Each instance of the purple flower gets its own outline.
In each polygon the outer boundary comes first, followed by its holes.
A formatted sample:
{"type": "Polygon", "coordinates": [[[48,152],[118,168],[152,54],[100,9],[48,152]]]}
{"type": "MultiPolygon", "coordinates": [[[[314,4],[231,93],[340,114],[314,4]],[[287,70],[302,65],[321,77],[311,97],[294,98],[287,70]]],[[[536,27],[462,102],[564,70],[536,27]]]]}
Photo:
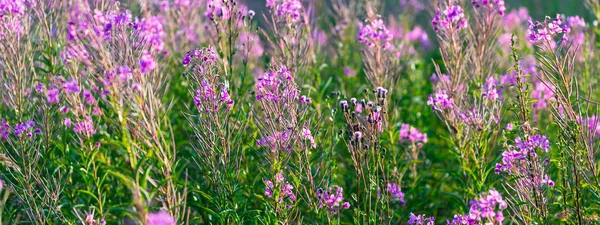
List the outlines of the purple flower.
{"type": "Polygon", "coordinates": [[[457,5],[450,5],[445,10],[437,9],[436,14],[431,22],[435,31],[443,31],[451,29],[459,30],[467,26],[467,20],[465,17],[463,9],[457,5]]]}
{"type": "Polygon", "coordinates": [[[282,203],[287,202],[289,208],[296,201],[296,197],[293,191],[293,187],[290,183],[286,182],[284,177],[282,173],[277,173],[274,178],[274,182],[270,180],[264,180],[265,185],[266,185],[264,193],[267,197],[274,199],[278,199],[278,203],[282,203]],[[278,194],[278,196],[274,196],[274,194],[278,194]]]}
{"type": "Polygon", "coordinates": [[[312,148],[316,148],[316,143],[313,136],[312,136],[311,132],[308,128],[304,127],[302,129],[302,136],[305,140],[309,140],[312,148]]]}
{"type": "Polygon", "coordinates": [[[403,207],[405,204],[404,194],[405,193],[401,192],[401,189],[399,185],[394,183],[389,183],[387,186],[387,192],[389,192],[391,196],[391,198],[399,202],[403,207]]]}
{"type": "Polygon", "coordinates": [[[476,8],[485,8],[498,13],[501,16],[505,15],[504,14],[506,9],[504,0],[472,0],[472,5],[476,8]]]}
{"type": "Polygon", "coordinates": [[[269,8],[274,16],[276,17],[279,23],[283,23],[292,25],[295,24],[305,24],[306,22],[304,16],[304,9],[300,0],[267,0],[266,3],[267,8],[269,8]]]}
{"type": "MultiPolygon", "coordinates": [[[[20,137],[24,134],[28,135],[26,136],[31,136],[31,129],[35,126],[35,122],[31,121],[28,121],[15,125],[14,130],[14,135],[18,137],[20,137]]],[[[4,121],[3,124],[4,126],[4,121]]]]}
{"type": "Polygon", "coordinates": [[[407,220],[408,225],[434,225],[435,223],[435,218],[433,217],[426,218],[425,215],[418,215],[418,216],[411,212],[410,215],[408,222],[407,220]]]}
{"type": "Polygon", "coordinates": [[[540,81],[535,84],[535,88],[532,92],[532,95],[533,99],[537,100],[533,105],[535,109],[539,110],[548,108],[550,102],[552,102],[556,101],[554,91],[554,87],[552,86],[547,86],[552,84],[547,84],[540,81]]]}
{"type": "Polygon", "coordinates": [[[81,121],[74,124],[73,130],[75,133],[82,134],[87,136],[91,136],[95,134],[96,132],[92,118],[88,116],[86,119],[81,121]]]}
{"type": "Polygon", "coordinates": [[[71,94],[75,93],[79,93],[80,91],[79,85],[78,85],[77,81],[71,79],[65,83],[64,86],[65,92],[71,94]]]}
{"type": "Polygon", "coordinates": [[[351,69],[350,67],[346,66],[344,69],[344,75],[348,77],[352,77],[356,76],[356,72],[351,69]]]}
{"type": "Polygon", "coordinates": [[[434,94],[430,95],[428,98],[427,105],[431,105],[433,110],[437,110],[452,109],[454,106],[454,102],[452,98],[447,94],[445,90],[439,90],[434,94]]]}
{"type": "Polygon", "coordinates": [[[174,225],[176,224],[176,220],[169,213],[165,211],[160,211],[158,212],[154,212],[148,213],[147,218],[146,216],[147,225],[174,225]]]}
{"type": "Polygon", "coordinates": [[[416,143],[419,142],[423,143],[427,143],[427,134],[421,132],[408,124],[403,124],[401,125],[400,134],[400,142],[416,143]]]}
{"type": "Polygon", "coordinates": [[[141,72],[145,74],[148,73],[157,68],[157,64],[153,56],[146,51],[144,51],[140,59],[141,72]]]}
{"type": "Polygon", "coordinates": [[[58,103],[59,101],[59,90],[55,88],[53,89],[49,89],[46,93],[46,98],[49,104],[50,103],[58,103]]]}
{"type": "Polygon", "coordinates": [[[10,134],[11,126],[7,123],[5,119],[2,119],[0,122],[0,136],[1,140],[6,140],[9,134],[10,134]]]}
{"type": "Polygon", "coordinates": [[[349,202],[344,202],[343,192],[343,188],[336,186],[332,186],[326,190],[320,189],[317,192],[317,198],[319,199],[318,203],[318,207],[327,209],[335,214],[339,213],[340,209],[347,209],[351,206],[349,202]]]}
{"type": "Polygon", "coordinates": [[[554,19],[547,16],[542,23],[538,21],[533,22],[531,18],[528,21],[528,27],[527,36],[531,44],[539,44],[543,42],[548,42],[553,41],[554,37],[560,34],[563,34],[563,40],[565,39],[570,31],[569,25],[563,23],[561,17],[558,13],[554,19]]]}
{"type": "Polygon", "coordinates": [[[364,44],[370,48],[380,48],[389,51],[393,51],[395,46],[391,43],[393,36],[391,32],[387,29],[385,25],[381,19],[376,19],[374,20],[370,20],[366,21],[366,24],[361,23],[359,24],[358,41],[364,44]]]}

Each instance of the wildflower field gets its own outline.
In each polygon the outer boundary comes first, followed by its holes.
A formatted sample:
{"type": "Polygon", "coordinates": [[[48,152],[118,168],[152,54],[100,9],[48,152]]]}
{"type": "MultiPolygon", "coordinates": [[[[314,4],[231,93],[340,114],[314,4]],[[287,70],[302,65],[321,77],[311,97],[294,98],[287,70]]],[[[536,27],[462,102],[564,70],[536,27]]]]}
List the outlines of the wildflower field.
{"type": "Polygon", "coordinates": [[[269,0],[0,0],[0,224],[166,225],[185,224],[453,224],[600,224],[600,30],[596,19],[600,17],[600,0],[545,1],[481,0],[269,0]]]}

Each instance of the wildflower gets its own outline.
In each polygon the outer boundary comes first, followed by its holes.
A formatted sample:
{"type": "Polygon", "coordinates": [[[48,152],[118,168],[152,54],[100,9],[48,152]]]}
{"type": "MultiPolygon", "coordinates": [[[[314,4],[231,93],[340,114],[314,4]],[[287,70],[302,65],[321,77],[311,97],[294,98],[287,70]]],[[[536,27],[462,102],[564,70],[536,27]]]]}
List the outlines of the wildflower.
{"type": "Polygon", "coordinates": [[[24,134],[28,135],[26,136],[31,136],[32,133],[29,131],[35,126],[35,122],[31,121],[28,121],[15,125],[14,130],[14,135],[18,137],[20,137],[24,134]]]}
{"type": "Polygon", "coordinates": [[[75,93],[79,93],[80,91],[80,89],[76,80],[71,79],[65,83],[64,86],[65,92],[71,94],[75,93]]]}
{"type": "MultiPolygon", "coordinates": [[[[381,19],[376,19],[374,20],[367,20],[366,24],[360,23],[359,26],[358,41],[366,45],[370,48],[380,48],[384,49],[388,51],[393,51],[395,46],[391,43],[393,36],[389,30],[385,26],[385,25],[381,19]]],[[[378,14],[378,18],[380,17],[378,14]]]]}
{"type": "Polygon", "coordinates": [[[271,10],[278,20],[278,22],[287,24],[291,25],[300,23],[301,24],[307,23],[304,18],[304,9],[300,0],[266,0],[266,7],[271,10]]]}
{"type": "Polygon", "coordinates": [[[278,203],[282,203],[287,202],[289,208],[296,200],[296,196],[293,192],[293,187],[290,183],[286,182],[284,177],[282,173],[277,173],[274,178],[274,182],[270,180],[264,180],[265,185],[266,185],[264,193],[267,197],[278,200],[278,203]]]}
{"type": "Polygon", "coordinates": [[[531,44],[539,44],[543,42],[549,42],[553,40],[553,38],[560,34],[563,34],[563,40],[565,40],[570,30],[569,26],[562,21],[561,17],[558,13],[554,19],[547,16],[542,23],[538,21],[533,22],[531,18],[528,21],[528,26],[527,35],[528,39],[531,44]]]}
{"type": "Polygon", "coordinates": [[[497,88],[497,85],[498,83],[496,79],[492,77],[488,77],[483,88],[483,96],[492,101],[494,101],[498,100],[501,94],[502,89],[497,88]]]}
{"type": "Polygon", "coordinates": [[[502,224],[504,217],[502,211],[507,208],[507,203],[503,199],[499,192],[492,188],[487,194],[482,195],[478,198],[476,198],[470,202],[470,210],[468,214],[462,215],[455,215],[453,221],[448,223],[449,225],[470,224],[502,224]]]}
{"type": "Polygon", "coordinates": [[[427,143],[427,134],[421,132],[408,124],[403,124],[401,125],[400,134],[400,142],[415,143],[419,142],[423,143],[427,143]]]}
{"type": "Polygon", "coordinates": [[[472,5],[476,8],[487,8],[498,13],[500,16],[504,16],[505,11],[506,9],[504,0],[472,0],[472,5]]]}
{"type": "Polygon", "coordinates": [[[356,76],[356,72],[351,69],[350,67],[346,66],[344,69],[344,75],[348,77],[352,77],[356,76]]]}
{"type": "Polygon", "coordinates": [[[146,46],[150,46],[150,49],[154,52],[162,52],[164,49],[164,43],[162,39],[166,36],[165,32],[163,30],[163,23],[159,17],[153,16],[154,17],[145,18],[138,24],[136,26],[139,32],[139,36],[141,40],[146,46]]]}
{"type": "Polygon", "coordinates": [[[149,73],[153,70],[157,68],[157,64],[153,56],[146,51],[144,51],[140,59],[141,72],[144,74],[149,73]]]}
{"type": "Polygon", "coordinates": [[[2,119],[0,122],[0,136],[1,140],[5,140],[9,137],[8,136],[10,133],[11,126],[7,123],[5,119],[2,119]]]}
{"type": "Polygon", "coordinates": [[[148,225],[174,225],[176,224],[176,220],[166,211],[161,211],[157,212],[154,212],[148,213],[146,218],[147,224],[148,225]]]}
{"type": "Polygon", "coordinates": [[[326,208],[332,212],[337,213],[342,209],[347,209],[351,206],[349,202],[344,202],[343,192],[343,188],[337,186],[333,186],[325,190],[319,189],[317,192],[317,198],[319,199],[318,203],[318,207],[322,208],[326,208]]]}
{"type": "Polygon", "coordinates": [[[439,90],[434,94],[430,95],[428,98],[427,105],[431,105],[433,110],[437,110],[452,109],[454,106],[454,102],[452,98],[447,94],[445,90],[439,90]]]}
{"type": "Polygon", "coordinates": [[[403,206],[405,205],[404,194],[405,193],[401,192],[401,189],[399,185],[394,183],[389,183],[387,186],[387,191],[391,196],[391,198],[397,201],[403,206]]]}
{"type": "Polygon", "coordinates": [[[436,13],[431,23],[435,31],[446,30],[452,29],[459,30],[467,26],[467,20],[465,17],[462,7],[455,5],[451,5],[443,10],[437,8],[436,13]]]}
{"type": "Polygon", "coordinates": [[[533,104],[534,108],[539,110],[548,108],[550,102],[552,102],[556,101],[554,91],[554,87],[552,86],[547,86],[552,84],[547,84],[540,81],[535,84],[535,88],[532,92],[532,95],[533,99],[538,100],[534,103],[533,104]]]}
{"type": "Polygon", "coordinates": [[[76,133],[85,135],[90,136],[95,134],[96,132],[92,119],[89,115],[86,119],[81,121],[74,124],[73,131],[76,133]]]}
{"type": "Polygon", "coordinates": [[[46,92],[46,98],[49,104],[50,103],[58,103],[59,101],[59,90],[54,88],[55,89],[51,89],[46,92]]]}
{"type": "Polygon", "coordinates": [[[526,7],[520,7],[520,8],[513,10],[509,13],[504,16],[502,20],[502,25],[503,23],[504,29],[508,32],[512,32],[519,28],[527,21],[530,16],[529,17],[528,11],[526,7]]]}
{"type": "Polygon", "coordinates": [[[434,225],[435,223],[435,219],[433,216],[428,218],[425,217],[425,215],[418,215],[418,216],[411,212],[408,222],[407,221],[408,225],[434,225]]]}
{"type": "Polygon", "coordinates": [[[312,148],[314,148],[316,147],[316,143],[313,136],[312,136],[311,132],[308,128],[304,127],[303,126],[302,132],[302,136],[306,139],[304,140],[309,140],[312,148]]]}

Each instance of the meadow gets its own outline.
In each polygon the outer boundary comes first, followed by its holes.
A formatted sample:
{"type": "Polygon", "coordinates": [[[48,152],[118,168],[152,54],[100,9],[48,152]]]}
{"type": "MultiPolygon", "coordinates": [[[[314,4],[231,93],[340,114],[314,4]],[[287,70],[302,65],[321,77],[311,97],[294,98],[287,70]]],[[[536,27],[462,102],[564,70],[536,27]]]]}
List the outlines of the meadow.
{"type": "Polygon", "coordinates": [[[215,0],[0,0],[0,224],[167,225],[186,224],[406,224],[410,225],[515,224],[600,224],[600,78],[599,0],[556,1],[468,0],[277,0],[255,1],[215,0]]]}

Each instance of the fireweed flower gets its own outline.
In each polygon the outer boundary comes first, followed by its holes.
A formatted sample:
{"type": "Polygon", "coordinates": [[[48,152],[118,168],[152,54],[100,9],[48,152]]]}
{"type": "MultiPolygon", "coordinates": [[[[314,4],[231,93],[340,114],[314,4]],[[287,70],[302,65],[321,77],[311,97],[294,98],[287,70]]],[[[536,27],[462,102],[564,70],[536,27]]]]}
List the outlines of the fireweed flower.
{"type": "Polygon", "coordinates": [[[554,184],[547,174],[544,174],[546,163],[540,162],[539,149],[548,154],[550,147],[550,140],[544,135],[537,134],[526,137],[516,137],[513,145],[509,145],[507,150],[502,153],[502,162],[496,164],[495,172],[498,174],[501,173],[517,177],[517,182],[523,185],[538,187],[544,184],[552,187],[554,184]]]}
{"type": "Polygon", "coordinates": [[[176,221],[168,212],[163,210],[163,211],[156,212],[152,212],[148,213],[146,218],[147,224],[148,225],[175,225],[176,221]]]}
{"type": "MultiPolygon", "coordinates": [[[[14,135],[21,138],[24,133],[27,137],[31,137],[33,135],[33,131],[32,131],[35,125],[35,122],[31,121],[25,121],[27,122],[20,123],[15,125],[14,130],[14,135]]],[[[4,120],[2,126],[4,127],[4,120]]]]}
{"type": "Polygon", "coordinates": [[[2,119],[0,122],[0,140],[6,140],[11,132],[11,126],[7,123],[5,119],[2,119]]]}
{"type": "Polygon", "coordinates": [[[199,111],[208,114],[212,112],[217,112],[221,109],[231,110],[235,102],[232,98],[227,87],[223,81],[221,81],[218,73],[217,56],[213,47],[191,50],[185,55],[181,65],[188,67],[188,71],[192,74],[192,79],[196,82],[197,88],[194,93],[194,104],[199,111]]]}
{"type": "Polygon", "coordinates": [[[427,105],[431,105],[433,110],[439,110],[452,109],[454,106],[454,100],[447,94],[445,90],[436,90],[438,91],[434,94],[430,95],[428,98],[427,105]]]}
{"type": "Polygon", "coordinates": [[[504,0],[473,0],[471,1],[473,6],[478,9],[482,8],[490,10],[496,12],[496,13],[501,16],[505,16],[504,15],[506,9],[504,0]]]}
{"type": "Polygon", "coordinates": [[[537,100],[533,105],[535,109],[539,110],[548,108],[551,102],[555,102],[556,101],[554,91],[554,87],[552,86],[549,87],[548,85],[553,85],[549,83],[544,83],[540,81],[539,81],[535,84],[535,88],[536,89],[532,90],[532,98],[536,100],[537,100]]]}
{"type": "Polygon", "coordinates": [[[496,78],[492,77],[488,77],[483,87],[483,91],[482,96],[492,101],[500,100],[499,99],[502,93],[502,88],[498,86],[498,82],[496,78]]]}
{"type": "Polygon", "coordinates": [[[501,224],[504,220],[503,210],[507,208],[507,203],[503,199],[499,192],[493,189],[486,194],[484,194],[477,198],[473,199],[470,203],[470,209],[468,214],[462,215],[455,215],[452,221],[447,222],[448,225],[475,224],[501,224]]]}
{"type": "Polygon", "coordinates": [[[433,216],[428,218],[425,217],[425,215],[415,215],[412,211],[408,220],[408,222],[407,220],[408,225],[434,225],[435,223],[435,219],[433,216]]]}
{"type": "Polygon", "coordinates": [[[80,91],[79,85],[78,84],[76,80],[71,79],[65,83],[64,86],[63,86],[66,93],[69,94],[79,93],[80,91]]]}
{"type": "Polygon", "coordinates": [[[307,140],[310,141],[310,145],[312,148],[316,148],[316,143],[313,136],[312,136],[311,132],[308,128],[304,127],[302,129],[302,135],[306,141],[307,140]]]}
{"type": "Polygon", "coordinates": [[[527,8],[523,7],[520,7],[520,8],[512,10],[512,11],[504,16],[502,20],[502,23],[504,27],[504,30],[510,32],[514,31],[519,28],[530,18],[527,8]]]}
{"type": "Polygon", "coordinates": [[[451,5],[443,10],[437,8],[436,13],[431,23],[435,31],[456,30],[460,30],[467,26],[467,20],[465,17],[464,12],[461,6],[455,5],[451,5]]]}
{"type": "Polygon", "coordinates": [[[0,40],[4,39],[4,36],[11,34],[15,34],[19,36],[23,35],[24,31],[23,23],[26,18],[28,10],[36,6],[36,1],[22,0],[0,0],[0,40]]]}
{"type": "Polygon", "coordinates": [[[386,190],[390,195],[392,199],[392,200],[396,201],[400,203],[400,205],[404,206],[405,204],[404,194],[401,190],[401,188],[398,184],[394,183],[388,183],[386,190]]]}
{"type": "Polygon", "coordinates": [[[91,116],[89,116],[83,120],[78,121],[80,122],[75,123],[73,127],[73,131],[78,134],[89,137],[95,134],[96,132],[93,121],[91,116]]]}
{"type": "Polygon", "coordinates": [[[570,31],[569,26],[563,22],[561,17],[558,13],[555,18],[553,18],[546,16],[543,22],[538,22],[540,21],[533,22],[531,18],[528,21],[528,28],[527,33],[528,41],[533,44],[537,45],[541,45],[544,49],[551,46],[547,46],[559,35],[562,34],[562,40],[568,40],[567,34],[568,35],[570,31]]]}
{"type": "Polygon", "coordinates": [[[305,13],[301,1],[297,0],[266,0],[266,7],[270,9],[274,14],[280,23],[293,24],[300,23],[304,24],[308,21],[305,21],[304,14],[305,13]]]}
{"type": "Polygon", "coordinates": [[[583,127],[583,128],[589,130],[587,131],[593,135],[591,136],[600,137],[600,120],[598,116],[596,115],[594,115],[587,118],[578,117],[578,121],[583,127]]]}
{"type": "Polygon", "coordinates": [[[318,206],[318,207],[327,209],[335,214],[339,213],[343,209],[347,209],[351,206],[349,202],[344,202],[343,192],[343,188],[336,185],[331,187],[326,190],[320,189],[317,190],[318,206]]]}
{"type": "Polygon", "coordinates": [[[286,182],[284,177],[283,177],[282,173],[275,174],[274,181],[268,180],[264,180],[265,188],[264,195],[272,199],[277,200],[281,204],[286,204],[288,208],[291,208],[295,201],[296,201],[296,197],[293,191],[294,187],[290,183],[286,182]]]}
{"type": "Polygon", "coordinates": [[[427,134],[423,133],[422,133],[417,129],[413,127],[408,124],[403,124],[401,125],[400,134],[400,142],[403,143],[410,143],[414,144],[419,142],[420,143],[427,143],[427,134]]]}
{"type": "Polygon", "coordinates": [[[48,103],[59,103],[59,90],[55,88],[47,90],[46,94],[46,98],[48,103]]]}
{"type": "Polygon", "coordinates": [[[145,74],[148,73],[157,68],[157,63],[154,58],[155,57],[146,51],[144,51],[141,56],[140,61],[141,72],[145,74]]]}
{"type": "Polygon", "coordinates": [[[391,42],[393,38],[393,36],[389,30],[386,27],[379,15],[378,14],[377,19],[364,21],[365,23],[359,23],[358,41],[366,45],[370,48],[381,48],[390,51],[394,51],[394,46],[391,42]]]}

